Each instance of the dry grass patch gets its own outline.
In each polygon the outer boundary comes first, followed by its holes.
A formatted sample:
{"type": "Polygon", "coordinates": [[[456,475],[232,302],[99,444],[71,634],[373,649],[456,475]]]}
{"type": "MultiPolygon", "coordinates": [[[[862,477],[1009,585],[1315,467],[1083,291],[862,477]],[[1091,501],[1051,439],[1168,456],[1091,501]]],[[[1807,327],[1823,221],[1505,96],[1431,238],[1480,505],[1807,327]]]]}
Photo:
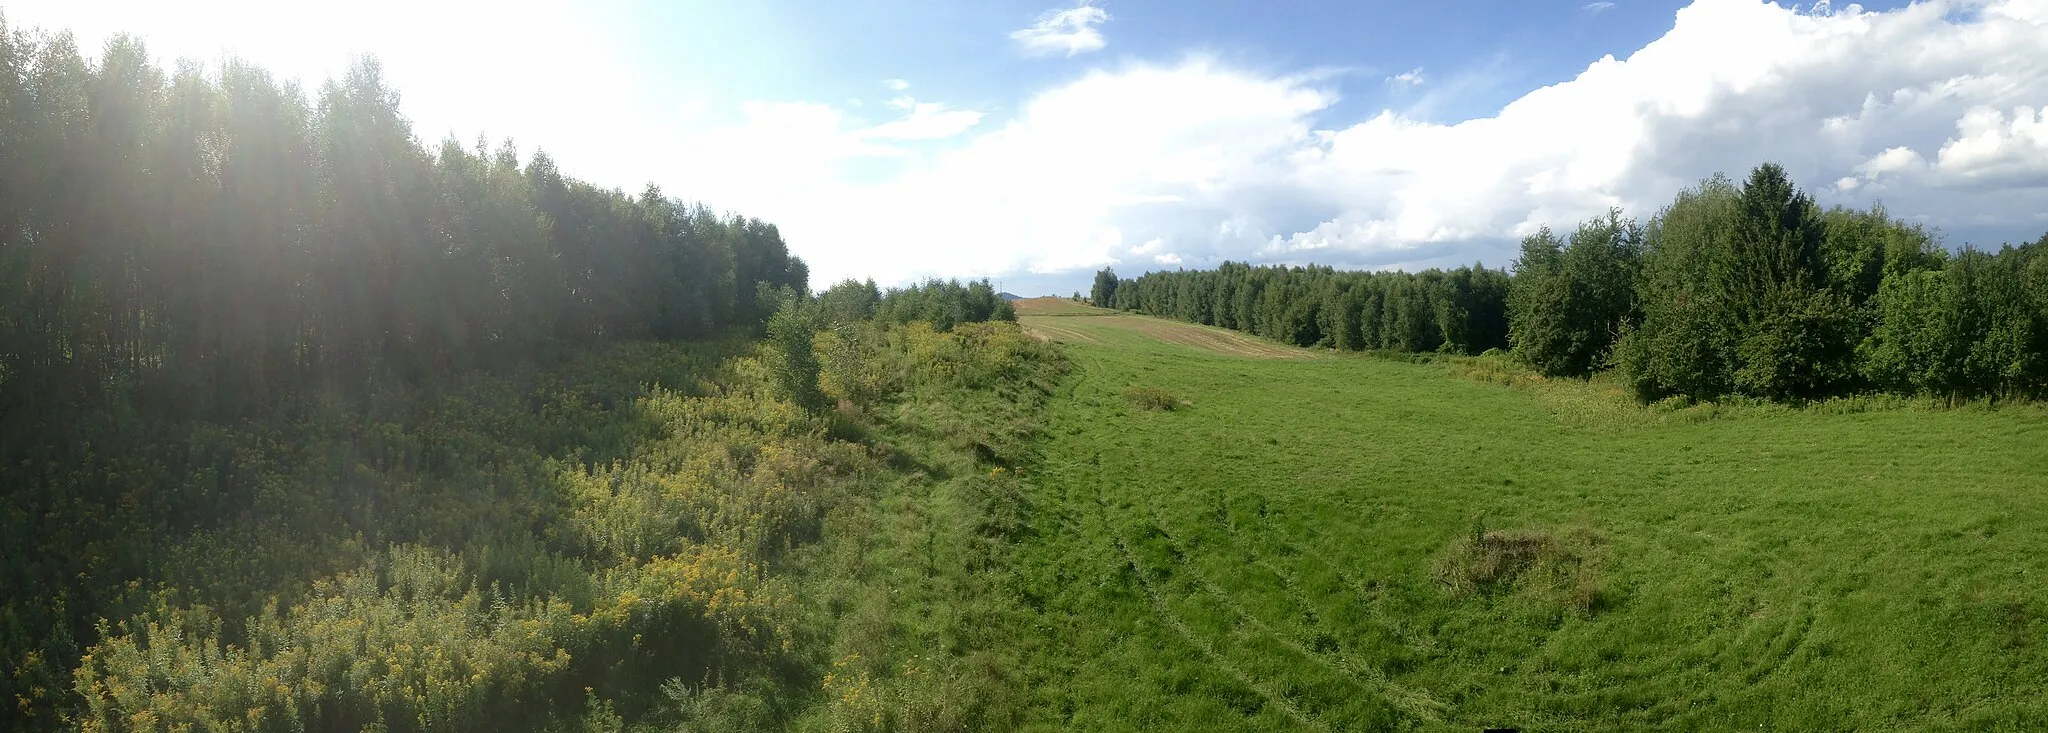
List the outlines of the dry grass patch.
{"type": "Polygon", "coordinates": [[[1141,409],[1156,411],[1171,411],[1185,406],[1185,402],[1166,390],[1155,387],[1132,387],[1124,390],[1124,396],[1132,405],[1141,409]]]}
{"type": "Polygon", "coordinates": [[[1589,527],[1574,527],[1558,532],[1542,529],[1488,531],[1476,523],[1472,530],[1452,542],[1437,559],[1433,570],[1436,581],[1457,597],[1491,597],[1509,594],[1523,594],[1556,602],[1584,616],[1592,616],[1608,603],[1600,576],[1606,558],[1607,542],[1605,536],[1589,527]]]}

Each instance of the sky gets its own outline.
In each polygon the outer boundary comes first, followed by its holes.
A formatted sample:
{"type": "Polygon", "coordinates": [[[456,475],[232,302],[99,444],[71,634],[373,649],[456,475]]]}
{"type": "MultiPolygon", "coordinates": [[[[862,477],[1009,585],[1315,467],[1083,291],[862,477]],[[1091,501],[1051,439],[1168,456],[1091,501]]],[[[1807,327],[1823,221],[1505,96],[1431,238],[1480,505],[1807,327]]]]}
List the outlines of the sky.
{"type": "Polygon", "coordinates": [[[1085,291],[1094,272],[1213,267],[1224,260],[1380,269],[1510,264],[1520,238],[1544,226],[1562,230],[1615,206],[1645,220],[1681,189],[1719,171],[1738,179],[1759,162],[1778,161],[1824,205],[1871,206],[1937,229],[1950,246],[2026,241],[2048,232],[2048,0],[1961,0],[1798,6],[1749,1],[1222,2],[1218,0],[985,0],[578,2],[382,0],[336,3],[2,0],[10,25],[71,30],[88,50],[118,31],[141,36],[160,60],[244,58],[314,88],[366,53],[380,60],[421,140],[513,140],[521,151],[546,150],[569,175],[634,193],[654,182],[670,195],[774,222],[821,288],[848,276],[894,285],[928,277],[987,277],[1024,296],[1085,291]]]}

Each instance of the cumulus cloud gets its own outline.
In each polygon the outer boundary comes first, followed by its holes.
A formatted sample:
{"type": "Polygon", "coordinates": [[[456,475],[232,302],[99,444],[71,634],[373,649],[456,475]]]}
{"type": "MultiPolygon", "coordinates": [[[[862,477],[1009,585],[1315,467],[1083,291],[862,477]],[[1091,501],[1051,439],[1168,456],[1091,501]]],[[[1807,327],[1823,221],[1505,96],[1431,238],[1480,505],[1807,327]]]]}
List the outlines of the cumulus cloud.
{"type": "Polygon", "coordinates": [[[891,100],[891,105],[909,111],[905,117],[862,130],[860,134],[868,138],[891,140],[933,140],[956,136],[977,125],[984,116],[983,112],[951,108],[941,103],[924,103],[908,97],[891,100]]]}
{"type": "Polygon", "coordinates": [[[1938,152],[1936,168],[1942,174],[1964,181],[1991,187],[2033,187],[2048,186],[2048,113],[2037,113],[2032,107],[2015,107],[2010,124],[2001,112],[1988,106],[1971,108],[1957,124],[1957,134],[1944,143],[1938,152]]]}
{"type": "Polygon", "coordinates": [[[908,81],[900,78],[884,79],[882,85],[888,89],[895,91],[903,91],[908,89],[910,85],[908,81]]]}
{"type": "Polygon", "coordinates": [[[1111,19],[1109,13],[1084,1],[1073,8],[1047,11],[1041,15],[1033,25],[1010,33],[1009,37],[1018,43],[1027,54],[1038,55],[1062,54],[1069,57],[1102,49],[1107,43],[1097,26],[1111,19]]]}
{"type": "Polygon", "coordinates": [[[1748,0],[1698,0],[1678,13],[1668,33],[1623,58],[1603,57],[1566,81],[1531,91],[1487,116],[1444,124],[1389,110],[1347,120],[1330,118],[1342,79],[1325,75],[1274,75],[1197,56],[1170,63],[1126,62],[1044,90],[989,126],[984,115],[899,97],[900,119],[867,124],[839,111],[794,105],[756,110],[770,121],[748,144],[781,148],[745,159],[764,184],[735,187],[724,165],[678,160],[670,169],[704,171],[702,190],[739,209],[777,222],[822,280],[857,274],[895,282],[929,275],[1021,278],[1030,273],[1081,272],[1108,264],[1131,270],[1212,266],[1224,259],[1405,268],[1510,260],[1514,240],[1543,226],[1565,227],[1617,205],[1648,218],[1679,189],[1719,170],[1739,177],[1759,161],[1778,160],[1825,202],[1864,206],[1880,198],[1893,213],[1943,227],[1953,243],[2039,236],[2048,168],[2048,0],[1923,4],[1884,13],[1848,6],[1821,15],[1748,0]]]}
{"type": "Polygon", "coordinates": [[[1418,67],[1410,71],[1387,77],[1386,81],[1391,84],[1414,86],[1418,86],[1426,82],[1422,69],[1418,67]]]}
{"type": "MultiPolygon", "coordinates": [[[[866,126],[810,108],[789,108],[784,129],[836,142],[807,149],[840,163],[767,166],[777,184],[734,206],[777,222],[822,279],[857,274],[894,282],[928,275],[1017,277],[1117,265],[1132,270],[1212,266],[1224,259],[1406,268],[1471,263],[1507,264],[1516,239],[1543,226],[1565,227],[1617,205],[1648,218],[1679,189],[1719,170],[1739,177],[1759,161],[1778,160],[1825,202],[1863,206],[1881,198],[1892,212],[1943,227],[1953,243],[2038,237],[2048,172],[2048,1],[1923,4],[1881,14],[1847,6],[1822,16],[1749,0],[1699,0],[1678,13],[1671,31],[1624,58],[1603,57],[1569,80],[1528,92],[1489,116],[1444,124],[1386,110],[1348,121],[1327,119],[1338,97],[1335,76],[1266,74],[1198,56],[1171,63],[1131,62],[1094,71],[1033,96],[997,124],[903,96],[901,120],[866,126]],[[892,161],[889,176],[854,183],[842,167],[855,160],[892,161]],[[895,134],[924,124],[933,135],[895,134]]],[[[707,192],[731,188],[723,175],[706,179],[707,192]]]]}
{"type": "Polygon", "coordinates": [[[1328,134],[1300,156],[1296,181],[1309,194],[1321,192],[1340,213],[1304,231],[1275,235],[1262,250],[1269,257],[1348,255],[1379,262],[1444,243],[1501,241],[1621,205],[1646,216],[1681,186],[1715,170],[1735,173],[1767,158],[1785,162],[1796,177],[1845,203],[1868,203],[1847,192],[1881,193],[1894,212],[1956,222],[2025,221],[2038,208],[2039,186],[2048,169],[2042,118],[2029,104],[2048,103],[2048,29],[2039,0],[1975,4],[1929,3],[1883,14],[1851,6],[1820,16],[1747,0],[1700,0],[1678,13],[1673,30],[1625,59],[1603,58],[1569,81],[1532,91],[1489,117],[1447,125],[1411,120],[1390,112],[1328,134]]]}

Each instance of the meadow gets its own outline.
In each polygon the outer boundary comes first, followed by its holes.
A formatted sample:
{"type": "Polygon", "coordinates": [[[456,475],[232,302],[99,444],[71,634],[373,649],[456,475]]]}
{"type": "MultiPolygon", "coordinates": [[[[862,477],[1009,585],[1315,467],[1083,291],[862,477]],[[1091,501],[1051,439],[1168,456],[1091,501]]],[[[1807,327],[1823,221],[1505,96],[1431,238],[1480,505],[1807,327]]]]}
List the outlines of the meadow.
{"type": "Polygon", "coordinates": [[[1038,336],[1063,343],[1074,370],[1048,405],[1027,523],[1009,567],[1032,629],[1017,629],[1030,701],[1022,725],[1042,730],[1471,730],[1492,725],[1534,730],[2036,729],[2048,715],[2048,593],[2038,581],[2048,570],[2048,417],[2038,407],[1951,407],[1915,400],[1840,401],[1807,407],[1635,405],[1618,384],[1537,378],[1498,359],[1407,360],[1308,350],[1283,358],[1204,345],[1229,331],[1042,300],[1019,303],[1020,322],[1038,336]]]}

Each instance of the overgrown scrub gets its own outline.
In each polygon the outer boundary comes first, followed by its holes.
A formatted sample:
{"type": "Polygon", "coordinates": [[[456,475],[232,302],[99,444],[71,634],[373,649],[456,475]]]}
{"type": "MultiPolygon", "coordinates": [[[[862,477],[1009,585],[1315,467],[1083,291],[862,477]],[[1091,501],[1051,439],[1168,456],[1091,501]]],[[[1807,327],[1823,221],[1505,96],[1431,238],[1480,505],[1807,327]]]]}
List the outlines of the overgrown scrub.
{"type": "MultiPolygon", "coordinates": [[[[760,678],[797,661],[795,592],[778,568],[788,550],[819,538],[822,518],[868,461],[862,447],[828,440],[823,423],[786,398],[770,367],[754,356],[739,356],[700,376],[697,395],[652,384],[610,412],[582,415],[637,424],[624,445],[592,453],[590,444],[552,458],[527,452],[524,489],[494,500],[513,503],[503,517],[481,516],[468,541],[431,532],[378,553],[366,567],[319,580],[289,603],[272,602],[249,617],[225,616],[175,590],[158,593],[145,612],[99,629],[101,640],[82,655],[74,684],[84,706],[79,723],[88,730],[209,729],[529,730],[577,720],[587,704],[632,721],[665,703],[657,688],[668,679],[686,686],[760,678]]],[[[518,437],[549,433],[510,415],[510,434],[471,434],[475,449],[519,452],[518,437]]],[[[388,442],[400,466],[430,456],[417,427],[394,425],[388,442]]],[[[488,414],[457,402],[446,405],[460,421],[488,414]]],[[[421,507],[442,507],[428,483],[421,507]]]]}
{"type": "Polygon", "coordinates": [[[898,470],[872,474],[874,500],[838,507],[818,552],[830,559],[811,571],[822,607],[833,610],[820,634],[831,638],[821,705],[810,709],[798,727],[854,731],[974,731],[1015,729],[1027,711],[1016,629],[1028,625],[1031,611],[1019,603],[1011,565],[1014,545],[1035,532],[1028,473],[1036,466],[1035,441],[1043,429],[1042,412],[1067,366],[1061,351],[1008,323],[958,324],[948,333],[918,322],[903,326],[867,323],[820,336],[820,349],[832,353],[821,381],[842,404],[858,402],[846,385],[889,384],[896,388],[889,397],[864,404],[859,414],[876,440],[873,451],[898,470]]]}
{"type": "MultiPolygon", "coordinates": [[[[963,568],[988,569],[1027,522],[1018,476],[981,455],[1023,463],[1036,403],[1059,373],[1058,353],[1010,324],[961,324],[953,330],[866,324],[816,337],[821,353],[843,336],[869,345],[859,358],[820,359],[822,388],[839,400],[856,373],[875,375],[870,407],[896,406],[896,418],[876,427],[902,447],[871,446],[831,438],[832,422],[853,417],[817,414],[792,401],[784,379],[787,355],[769,347],[632,347],[593,355],[577,365],[580,385],[529,376],[542,410],[521,411],[512,382],[458,391],[425,412],[442,417],[422,423],[386,423],[362,460],[414,492],[393,509],[423,515],[405,519],[363,506],[363,515],[400,526],[427,519],[425,528],[384,534],[392,543],[373,550],[365,537],[337,538],[329,560],[291,557],[301,575],[324,565],[360,563],[330,575],[209,580],[178,572],[182,585],[137,581],[138,610],[101,624],[71,671],[76,725],[88,730],[528,730],[651,725],[671,729],[779,726],[807,720],[840,728],[978,729],[1001,686],[966,660],[906,653],[898,633],[863,636],[817,618],[843,578],[826,571],[841,546],[904,539],[872,536],[861,497],[929,475],[889,464],[908,455],[926,471],[949,467],[928,511],[958,513],[963,568]],[[493,455],[520,470],[496,477],[497,494],[461,500],[446,487],[491,485],[478,458],[493,455]],[[660,382],[620,390],[629,374],[664,374],[660,382]],[[232,603],[246,594],[272,598],[253,609],[232,603]],[[473,505],[467,519],[433,515],[473,505]],[[568,433],[557,419],[592,422],[568,433]],[[442,455],[451,439],[465,457],[442,455]]],[[[221,568],[259,547],[218,547],[183,544],[177,558],[221,568]]],[[[322,505],[278,504],[247,520],[303,525],[322,505]]],[[[261,537],[233,524],[211,539],[261,537]]],[[[887,564],[862,573],[897,572],[887,564]]]]}
{"type": "Polygon", "coordinates": [[[1477,357],[1451,359],[1443,363],[1446,369],[1453,375],[1468,379],[1513,387],[1545,382],[1545,378],[1526,365],[1502,351],[1491,350],[1477,357]]]}

